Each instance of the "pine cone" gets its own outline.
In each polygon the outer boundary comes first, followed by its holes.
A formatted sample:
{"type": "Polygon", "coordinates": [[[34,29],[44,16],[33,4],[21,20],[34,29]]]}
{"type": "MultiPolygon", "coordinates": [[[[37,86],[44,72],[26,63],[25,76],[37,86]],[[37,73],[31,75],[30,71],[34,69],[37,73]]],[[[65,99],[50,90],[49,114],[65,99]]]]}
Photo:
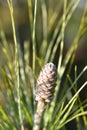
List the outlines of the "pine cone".
{"type": "Polygon", "coordinates": [[[37,80],[36,87],[35,95],[36,97],[36,101],[39,101],[44,100],[46,102],[50,102],[50,101],[53,97],[54,92],[56,84],[57,76],[57,71],[55,65],[53,63],[49,63],[45,65],[40,72],[40,73],[37,80]]]}

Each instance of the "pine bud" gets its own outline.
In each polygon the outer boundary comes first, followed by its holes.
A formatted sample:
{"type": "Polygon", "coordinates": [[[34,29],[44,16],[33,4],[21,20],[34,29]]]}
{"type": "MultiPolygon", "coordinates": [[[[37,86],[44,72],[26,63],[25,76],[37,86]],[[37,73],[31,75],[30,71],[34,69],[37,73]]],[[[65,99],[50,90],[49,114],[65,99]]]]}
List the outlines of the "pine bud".
{"type": "Polygon", "coordinates": [[[37,107],[36,112],[34,116],[34,125],[33,130],[40,130],[41,126],[42,122],[41,124],[42,120],[44,111],[45,110],[46,102],[50,102],[50,101],[53,97],[54,92],[56,84],[57,76],[57,71],[55,65],[53,63],[49,63],[45,65],[40,72],[40,73],[37,80],[36,84],[36,88],[35,92],[36,100],[38,103],[37,102],[37,107]]]}
{"type": "Polygon", "coordinates": [[[50,101],[53,97],[54,92],[56,84],[57,75],[57,71],[55,65],[53,63],[49,63],[45,65],[40,72],[39,76],[38,77],[36,84],[36,92],[35,90],[36,101],[39,101],[44,100],[44,102],[50,102],[50,101]]]}

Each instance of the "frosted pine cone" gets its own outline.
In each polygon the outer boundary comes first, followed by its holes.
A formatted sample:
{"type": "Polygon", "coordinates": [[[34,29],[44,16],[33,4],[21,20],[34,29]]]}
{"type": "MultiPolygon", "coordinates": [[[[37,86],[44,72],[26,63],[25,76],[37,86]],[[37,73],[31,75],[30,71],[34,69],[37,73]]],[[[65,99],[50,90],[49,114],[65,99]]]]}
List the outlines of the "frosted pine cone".
{"type": "Polygon", "coordinates": [[[40,73],[37,80],[36,87],[35,95],[36,97],[36,101],[39,101],[44,100],[46,102],[50,102],[50,101],[53,97],[54,92],[56,84],[57,75],[57,71],[55,65],[53,63],[49,63],[45,65],[40,72],[40,73]]]}

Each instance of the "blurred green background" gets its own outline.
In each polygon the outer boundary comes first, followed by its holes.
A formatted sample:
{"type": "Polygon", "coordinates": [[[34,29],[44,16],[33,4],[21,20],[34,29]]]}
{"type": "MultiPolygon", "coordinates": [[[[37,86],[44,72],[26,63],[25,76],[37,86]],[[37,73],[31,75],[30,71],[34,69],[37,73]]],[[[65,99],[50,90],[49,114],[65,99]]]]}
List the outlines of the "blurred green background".
{"type": "MultiPolygon", "coordinates": [[[[30,45],[32,43],[31,38],[31,27],[29,23],[29,18],[30,13],[28,9],[28,5],[27,0],[13,0],[14,10],[14,14],[16,29],[17,39],[21,46],[22,52],[23,50],[25,41],[30,41],[30,45]]],[[[85,5],[87,0],[80,0],[78,7],[75,12],[72,16],[66,28],[65,33],[65,40],[64,51],[64,55],[70,46],[73,41],[76,34],[78,30],[83,12],[84,8],[85,5]]],[[[11,22],[8,6],[6,0],[0,0],[0,25],[4,32],[7,40],[9,41],[9,43],[13,44],[13,38],[11,22]]],[[[50,30],[50,24],[52,24],[51,20],[50,22],[51,17],[54,15],[55,11],[57,16],[57,12],[58,10],[58,15],[56,19],[52,29],[48,35],[47,40],[51,39],[52,34],[55,27],[59,18],[61,17],[63,8],[63,0],[45,0],[46,4],[47,12],[47,29],[50,30]]],[[[78,71],[79,74],[83,68],[87,65],[87,33],[85,33],[85,34],[81,40],[79,41],[81,42],[79,45],[76,55],[75,61],[73,66],[71,75],[73,80],[74,70],[74,65],[77,65],[78,71]]],[[[42,34],[42,23],[43,23],[41,15],[42,15],[41,12],[40,1],[38,1],[37,16],[36,36],[37,46],[37,50],[39,49],[40,43],[41,45],[43,35],[42,34]]],[[[87,74],[86,72],[78,83],[78,86],[81,86],[87,79],[87,74]]],[[[86,88],[82,91],[84,92],[80,94],[82,100],[85,98],[87,98],[87,88],[86,88]]],[[[32,14],[34,11],[33,7],[34,5],[34,1],[32,0],[32,14]]],[[[3,60],[3,55],[1,60],[0,58],[0,65],[2,64],[3,60]]],[[[70,130],[74,128],[69,126],[67,127],[70,127],[70,130]]],[[[56,62],[56,55],[55,57],[55,64],[56,62]]],[[[1,39],[0,37],[0,41],[1,43],[1,39]]],[[[58,48],[57,53],[59,50],[58,48]]],[[[31,46],[32,49],[32,45],[31,46]]],[[[68,1],[69,3],[69,0],[68,1]]],[[[32,61],[32,58],[31,59],[32,61]]],[[[73,122],[72,123],[73,125],[73,122]]]]}
{"type": "MultiPolygon", "coordinates": [[[[29,19],[28,4],[26,0],[13,0],[14,8],[14,13],[16,29],[17,38],[22,47],[23,45],[26,40],[30,40],[30,36],[31,34],[30,30],[29,19]]],[[[65,51],[63,52],[66,52],[73,40],[78,30],[81,19],[83,12],[84,7],[86,3],[86,0],[80,0],[78,7],[73,15],[70,20],[66,28],[65,35],[65,51]]],[[[7,1],[5,0],[0,0],[0,22],[3,29],[5,33],[7,40],[12,41],[13,41],[12,30],[11,23],[7,1]]],[[[76,56],[76,64],[78,63],[81,68],[83,68],[87,63],[87,32],[82,39],[81,39],[78,50],[76,56]]],[[[53,11],[57,10],[59,15],[57,19],[55,20],[55,24],[53,25],[53,29],[56,24],[58,19],[62,14],[62,10],[63,2],[59,2],[64,0],[47,0],[46,3],[47,10],[48,16],[48,30],[49,28],[50,18],[55,12],[53,11]]],[[[39,7],[40,2],[39,0],[38,5],[37,23],[36,32],[38,45],[38,47],[40,43],[41,45],[42,33],[42,28],[41,11],[41,7],[39,7]]],[[[50,36],[48,40],[51,38],[51,35],[48,36],[50,36]]],[[[32,0],[32,4],[33,4],[33,0],[32,0]]],[[[32,12],[33,14],[33,10],[32,8],[32,12]]],[[[69,0],[68,1],[69,3],[69,0]]]]}

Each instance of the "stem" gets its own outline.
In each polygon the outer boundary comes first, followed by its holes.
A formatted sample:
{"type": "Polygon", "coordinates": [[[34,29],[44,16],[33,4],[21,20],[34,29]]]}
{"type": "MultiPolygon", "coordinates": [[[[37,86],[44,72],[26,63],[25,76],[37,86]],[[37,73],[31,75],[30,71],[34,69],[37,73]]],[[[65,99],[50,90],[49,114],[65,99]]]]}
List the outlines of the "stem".
{"type": "MultiPolygon", "coordinates": [[[[37,7],[37,0],[35,0],[34,9],[34,14],[33,27],[32,34],[33,48],[33,67],[32,65],[33,71],[33,75],[35,75],[35,67],[36,53],[36,39],[35,34],[36,30],[35,32],[36,26],[36,21],[37,7]]],[[[35,80],[34,78],[33,87],[33,109],[34,107],[33,112],[34,112],[35,107],[34,96],[35,84],[35,80]]]]}
{"type": "Polygon", "coordinates": [[[61,34],[61,39],[60,50],[60,54],[58,64],[58,73],[60,73],[60,70],[63,56],[63,52],[64,44],[64,38],[65,30],[65,26],[66,22],[65,24],[66,16],[66,6],[67,0],[64,0],[64,7],[63,20],[61,34]]]}
{"type": "Polygon", "coordinates": [[[21,101],[20,96],[20,83],[19,70],[19,63],[18,52],[18,48],[16,34],[15,26],[13,14],[13,8],[12,1],[11,0],[7,0],[9,9],[10,10],[10,14],[12,26],[13,32],[13,36],[15,47],[15,66],[16,80],[17,90],[17,94],[18,98],[17,96],[18,100],[17,98],[18,102],[18,108],[19,120],[21,128],[19,129],[24,130],[23,123],[22,114],[21,110],[21,106],[20,99],[21,101]]]}
{"type": "Polygon", "coordinates": [[[36,23],[36,19],[37,7],[37,0],[35,0],[34,15],[33,28],[32,36],[33,46],[33,72],[35,75],[35,61],[36,49],[36,44],[35,33],[36,23]]]}
{"type": "Polygon", "coordinates": [[[34,126],[33,130],[42,130],[40,128],[42,123],[43,111],[44,113],[46,103],[43,101],[38,101],[37,105],[37,109],[34,117],[34,126]]]}

